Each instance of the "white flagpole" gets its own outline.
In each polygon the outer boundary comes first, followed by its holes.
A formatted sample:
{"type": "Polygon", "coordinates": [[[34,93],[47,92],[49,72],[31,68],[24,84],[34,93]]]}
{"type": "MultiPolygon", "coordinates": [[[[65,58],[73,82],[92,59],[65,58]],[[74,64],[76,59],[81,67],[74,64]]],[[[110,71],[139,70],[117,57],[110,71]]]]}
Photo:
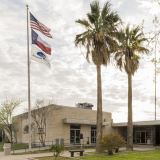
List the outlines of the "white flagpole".
{"type": "Polygon", "coordinates": [[[29,133],[29,151],[31,151],[31,126],[30,117],[31,113],[30,106],[30,63],[29,48],[29,34],[28,19],[28,5],[26,5],[27,9],[27,44],[28,56],[27,54],[28,62],[28,119],[29,133]]]}

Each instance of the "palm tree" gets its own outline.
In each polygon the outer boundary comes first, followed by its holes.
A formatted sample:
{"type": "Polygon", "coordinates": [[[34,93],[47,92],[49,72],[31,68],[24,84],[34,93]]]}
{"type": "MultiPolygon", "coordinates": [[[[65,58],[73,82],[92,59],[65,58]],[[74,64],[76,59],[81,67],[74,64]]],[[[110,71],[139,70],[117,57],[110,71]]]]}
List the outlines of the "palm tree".
{"type": "Polygon", "coordinates": [[[139,61],[140,57],[137,54],[144,53],[148,54],[149,50],[141,45],[144,42],[148,40],[145,38],[144,37],[143,32],[142,32],[140,27],[138,26],[130,29],[130,25],[128,24],[125,29],[121,29],[120,33],[121,33],[122,36],[121,37],[119,40],[120,44],[120,50],[116,52],[115,57],[117,64],[118,68],[122,71],[122,69],[123,67],[128,75],[128,115],[127,134],[127,150],[129,151],[133,150],[133,132],[132,113],[132,75],[138,70],[139,66],[139,61]]]}
{"type": "Polygon", "coordinates": [[[86,53],[86,58],[89,63],[89,57],[91,56],[93,62],[96,66],[97,70],[97,126],[96,147],[96,152],[100,154],[99,143],[99,142],[102,137],[102,97],[101,76],[101,66],[103,63],[106,67],[109,61],[111,51],[115,51],[118,47],[117,41],[115,40],[117,31],[117,27],[121,24],[121,20],[117,13],[112,11],[111,10],[110,6],[111,6],[110,2],[105,3],[101,11],[101,9],[98,1],[93,1],[90,5],[91,11],[92,12],[87,14],[88,21],[84,19],[82,20],[79,19],[74,22],[81,24],[84,28],[85,27],[86,31],[80,34],[76,35],[75,42],[75,46],[82,46],[86,47],[87,52],[86,53]]]}

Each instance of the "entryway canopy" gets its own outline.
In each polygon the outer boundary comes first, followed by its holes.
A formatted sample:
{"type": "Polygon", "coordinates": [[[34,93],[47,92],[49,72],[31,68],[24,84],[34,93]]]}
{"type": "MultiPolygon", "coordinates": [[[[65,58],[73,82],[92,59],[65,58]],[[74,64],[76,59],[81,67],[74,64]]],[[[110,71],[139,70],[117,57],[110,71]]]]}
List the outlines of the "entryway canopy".
{"type": "MultiPolygon", "coordinates": [[[[145,126],[150,125],[148,126],[155,125],[160,125],[160,120],[156,120],[158,121],[143,121],[133,122],[133,126],[145,126]]],[[[112,127],[123,127],[127,126],[127,122],[123,122],[125,123],[112,123],[112,127]]]]}
{"type": "MultiPolygon", "coordinates": [[[[78,119],[64,118],[62,118],[62,122],[64,123],[73,124],[82,124],[91,125],[95,125],[98,123],[95,121],[86,120],[78,119]]],[[[111,123],[108,122],[103,122],[103,126],[107,126],[111,123]]]]}

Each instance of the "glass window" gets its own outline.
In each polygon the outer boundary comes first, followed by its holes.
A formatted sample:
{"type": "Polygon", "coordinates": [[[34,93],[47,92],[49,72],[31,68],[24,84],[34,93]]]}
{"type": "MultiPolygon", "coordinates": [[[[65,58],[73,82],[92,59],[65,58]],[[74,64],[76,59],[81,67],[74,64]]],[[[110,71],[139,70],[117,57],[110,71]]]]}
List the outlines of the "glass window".
{"type": "Polygon", "coordinates": [[[96,129],[98,127],[94,126],[91,126],[91,129],[96,129]]]}
{"type": "Polygon", "coordinates": [[[80,129],[80,125],[70,125],[70,129],[80,129]]]}

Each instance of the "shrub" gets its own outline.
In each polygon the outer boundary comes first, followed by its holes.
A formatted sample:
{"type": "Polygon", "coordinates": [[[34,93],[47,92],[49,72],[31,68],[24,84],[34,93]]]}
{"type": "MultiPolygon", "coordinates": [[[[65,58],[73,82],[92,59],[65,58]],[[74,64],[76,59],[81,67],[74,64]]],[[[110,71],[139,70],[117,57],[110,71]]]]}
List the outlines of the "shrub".
{"type": "Polygon", "coordinates": [[[54,152],[53,156],[56,158],[61,154],[63,153],[65,147],[63,146],[65,145],[60,145],[54,144],[56,145],[52,145],[50,148],[50,150],[54,152]]]}
{"type": "Polygon", "coordinates": [[[110,134],[103,136],[100,142],[100,147],[102,151],[107,150],[109,155],[113,155],[113,152],[114,148],[120,149],[119,148],[121,147],[126,143],[124,139],[122,138],[124,137],[122,137],[116,133],[117,134],[110,134]]]}

